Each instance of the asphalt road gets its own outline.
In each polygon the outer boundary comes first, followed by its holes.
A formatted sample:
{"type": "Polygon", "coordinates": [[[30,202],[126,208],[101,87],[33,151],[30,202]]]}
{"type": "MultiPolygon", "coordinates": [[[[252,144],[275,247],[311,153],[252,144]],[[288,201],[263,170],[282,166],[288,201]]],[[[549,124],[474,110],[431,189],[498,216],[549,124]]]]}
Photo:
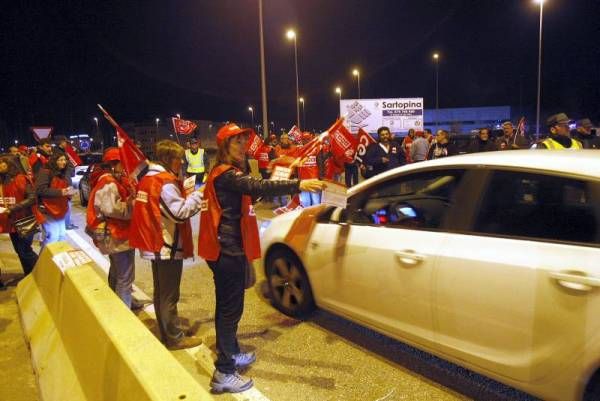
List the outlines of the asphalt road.
{"type": "MultiPolygon", "coordinates": [[[[264,275],[260,267],[257,271],[257,283],[254,288],[246,291],[245,310],[238,332],[242,349],[257,351],[258,361],[245,373],[254,379],[256,388],[269,400],[338,400],[342,401],[443,400],[534,400],[534,398],[469,371],[324,311],[318,311],[306,321],[295,320],[280,313],[271,306],[267,297],[264,275]]],[[[211,272],[204,261],[197,258],[185,261],[181,289],[180,314],[204,341],[205,345],[214,352],[215,348],[214,319],[214,289],[211,272]]],[[[152,291],[152,276],[149,262],[136,257],[136,285],[151,297],[152,291]]],[[[208,386],[209,374],[179,351],[175,354],[204,387],[208,386]]],[[[84,210],[76,204],[73,211],[73,220],[80,228],[77,232],[82,238],[89,239],[84,232],[84,210]]],[[[139,316],[156,334],[156,325],[152,318],[143,314],[139,316]]],[[[193,218],[194,233],[198,227],[198,217],[193,218]]],[[[231,396],[218,396],[230,400],[231,396]]]]}

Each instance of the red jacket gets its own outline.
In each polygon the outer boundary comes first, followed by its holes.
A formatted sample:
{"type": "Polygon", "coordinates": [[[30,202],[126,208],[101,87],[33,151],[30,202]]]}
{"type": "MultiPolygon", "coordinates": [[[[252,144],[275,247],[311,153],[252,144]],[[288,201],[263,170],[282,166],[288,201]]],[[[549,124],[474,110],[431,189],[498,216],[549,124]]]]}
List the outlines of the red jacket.
{"type": "MultiPolygon", "coordinates": [[[[155,175],[146,175],[139,183],[133,208],[132,219],[130,225],[130,231],[129,242],[130,246],[141,250],[155,253],[159,253],[164,244],[160,205],[161,194],[163,186],[168,183],[176,183],[179,187],[181,193],[184,193],[181,182],[177,180],[175,176],[168,172],[162,172],[155,175]]],[[[183,248],[183,257],[185,258],[193,256],[193,244],[191,226],[188,219],[185,222],[177,224],[177,229],[182,238],[183,248]]],[[[172,245],[177,248],[177,242],[172,245]]]]}
{"type": "MultiPolygon", "coordinates": [[[[216,261],[219,257],[221,249],[218,237],[218,230],[221,218],[222,212],[214,186],[214,180],[234,166],[222,164],[212,169],[208,177],[204,192],[204,197],[200,219],[200,228],[198,248],[199,256],[210,261],[216,261]]],[[[252,207],[251,196],[243,195],[242,200],[241,232],[242,236],[242,245],[247,258],[250,261],[261,258],[261,253],[257,220],[252,207]]]]}
{"type": "MultiPolygon", "coordinates": [[[[27,185],[31,183],[26,176],[22,174],[17,174],[8,184],[0,184],[1,189],[0,206],[9,209],[22,202],[26,199],[26,193],[27,185]]],[[[13,222],[19,219],[27,216],[31,214],[31,210],[29,207],[25,209],[13,212],[10,215],[6,213],[0,214],[0,233],[10,233],[15,231],[13,222]]]]}
{"type": "Polygon", "coordinates": [[[98,190],[111,183],[115,184],[118,190],[121,200],[125,201],[130,195],[129,190],[111,174],[107,173],[100,177],[91,192],[88,203],[86,218],[87,226],[94,231],[104,220],[112,237],[119,240],[125,240],[129,238],[129,234],[130,220],[125,220],[99,216],[96,213],[94,205],[96,193],[98,190]]]}
{"type": "Polygon", "coordinates": [[[312,179],[319,178],[319,168],[317,162],[317,158],[316,153],[308,156],[305,160],[298,168],[298,179],[312,179]]]}
{"type": "Polygon", "coordinates": [[[267,145],[263,145],[258,151],[256,154],[256,156],[258,163],[258,168],[261,169],[266,169],[269,167],[270,159],[270,153],[273,149],[272,147],[267,145]]]}
{"type": "MultiPolygon", "coordinates": [[[[68,196],[48,197],[41,196],[40,199],[40,206],[42,206],[42,212],[37,207],[35,211],[36,217],[39,223],[45,222],[46,218],[44,214],[48,215],[55,219],[60,219],[64,217],[68,210],[68,202],[69,198],[68,196]]],[[[58,176],[51,177],[49,188],[61,190],[68,187],[69,184],[67,180],[58,176]]]]}

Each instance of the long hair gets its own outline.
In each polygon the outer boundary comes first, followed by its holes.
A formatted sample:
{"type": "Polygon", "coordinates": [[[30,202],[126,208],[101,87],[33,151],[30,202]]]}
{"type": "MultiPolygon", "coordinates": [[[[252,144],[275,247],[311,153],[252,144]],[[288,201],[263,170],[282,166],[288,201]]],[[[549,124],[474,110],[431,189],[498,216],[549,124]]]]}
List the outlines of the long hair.
{"type": "Polygon", "coordinates": [[[241,165],[232,158],[229,149],[231,141],[236,136],[233,136],[226,139],[219,144],[217,151],[215,167],[221,164],[225,164],[232,165],[240,169],[245,172],[249,171],[248,170],[247,165],[249,163],[245,162],[241,165]]]}
{"type": "Polygon", "coordinates": [[[7,171],[6,175],[9,179],[14,177],[15,176],[19,173],[19,170],[16,163],[16,157],[12,155],[4,154],[0,156],[0,163],[6,163],[8,167],[8,171],[7,171]]]}
{"type": "Polygon", "coordinates": [[[66,155],[58,152],[54,152],[50,158],[45,168],[50,171],[50,176],[60,176],[64,177],[66,174],[67,168],[69,161],[66,155]],[[66,159],[67,163],[63,169],[60,169],[57,164],[57,160],[61,157],[63,157],[66,159]]]}

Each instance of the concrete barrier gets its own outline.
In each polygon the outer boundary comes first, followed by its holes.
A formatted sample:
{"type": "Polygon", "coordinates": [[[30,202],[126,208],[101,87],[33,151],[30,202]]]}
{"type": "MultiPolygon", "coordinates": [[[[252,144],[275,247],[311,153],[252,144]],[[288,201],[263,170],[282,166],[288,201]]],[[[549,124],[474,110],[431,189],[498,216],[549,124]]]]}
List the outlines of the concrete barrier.
{"type": "Polygon", "coordinates": [[[17,288],[17,296],[24,332],[30,345],[34,369],[38,379],[41,397],[45,401],[126,401],[164,400],[169,401],[192,400],[196,401],[213,400],[212,395],[202,388],[193,378],[120,300],[92,268],[93,262],[64,242],[50,244],[44,249],[32,274],[20,282],[17,288]]]}

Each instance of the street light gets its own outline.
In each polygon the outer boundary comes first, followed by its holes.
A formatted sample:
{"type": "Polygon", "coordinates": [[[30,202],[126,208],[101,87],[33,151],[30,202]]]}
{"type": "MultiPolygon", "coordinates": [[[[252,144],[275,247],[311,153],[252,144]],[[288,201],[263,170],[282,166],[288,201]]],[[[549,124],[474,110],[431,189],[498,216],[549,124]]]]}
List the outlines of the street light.
{"type": "MultiPolygon", "coordinates": [[[[339,86],[335,88],[335,93],[338,94],[339,103],[341,103],[341,99],[342,91],[341,86],[340,88],[339,86]]],[[[341,111],[341,106],[340,108],[340,113],[341,111]]],[[[339,104],[338,105],[339,107],[339,104]]]]}
{"type": "Polygon", "coordinates": [[[537,92],[536,119],[536,139],[539,140],[540,132],[540,121],[541,99],[541,81],[542,59],[542,54],[543,20],[543,9],[545,0],[534,0],[534,2],[540,5],[539,20],[539,32],[538,57],[537,92]]]}
{"type": "Polygon", "coordinates": [[[306,125],[305,107],[305,99],[302,97],[298,98],[299,102],[302,106],[302,113],[303,117],[302,121],[304,128],[306,125]]]}
{"type": "Polygon", "coordinates": [[[104,139],[99,130],[99,121],[97,117],[93,117],[93,121],[95,122],[96,128],[95,136],[99,139],[100,139],[100,142],[101,150],[104,151],[104,139]]]}
{"type": "Polygon", "coordinates": [[[254,127],[254,110],[252,106],[250,106],[249,105],[248,110],[251,114],[252,126],[253,129],[254,127]]]}
{"type": "Polygon", "coordinates": [[[439,112],[439,60],[440,56],[438,52],[433,53],[433,59],[435,63],[435,89],[436,115],[435,119],[436,121],[436,127],[438,126],[439,112]]]}
{"type": "MultiPolygon", "coordinates": [[[[297,35],[293,29],[288,30],[286,35],[289,40],[293,40],[294,44],[295,66],[296,90],[296,94],[295,99],[299,99],[299,84],[298,63],[297,40],[297,35]]],[[[297,127],[300,128],[300,118],[299,103],[300,102],[296,101],[297,117],[297,127]]]]}
{"type": "Polygon", "coordinates": [[[360,72],[358,69],[354,69],[352,72],[353,75],[357,77],[357,81],[358,95],[358,99],[362,98],[361,97],[360,90],[360,72]]]}
{"type": "Polygon", "coordinates": [[[177,118],[180,119],[181,119],[181,115],[178,113],[176,113],[177,118]]]}
{"type": "Polygon", "coordinates": [[[155,119],[156,129],[156,134],[158,137],[158,128],[160,120],[161,119],[157,118],[155,119]]]}

